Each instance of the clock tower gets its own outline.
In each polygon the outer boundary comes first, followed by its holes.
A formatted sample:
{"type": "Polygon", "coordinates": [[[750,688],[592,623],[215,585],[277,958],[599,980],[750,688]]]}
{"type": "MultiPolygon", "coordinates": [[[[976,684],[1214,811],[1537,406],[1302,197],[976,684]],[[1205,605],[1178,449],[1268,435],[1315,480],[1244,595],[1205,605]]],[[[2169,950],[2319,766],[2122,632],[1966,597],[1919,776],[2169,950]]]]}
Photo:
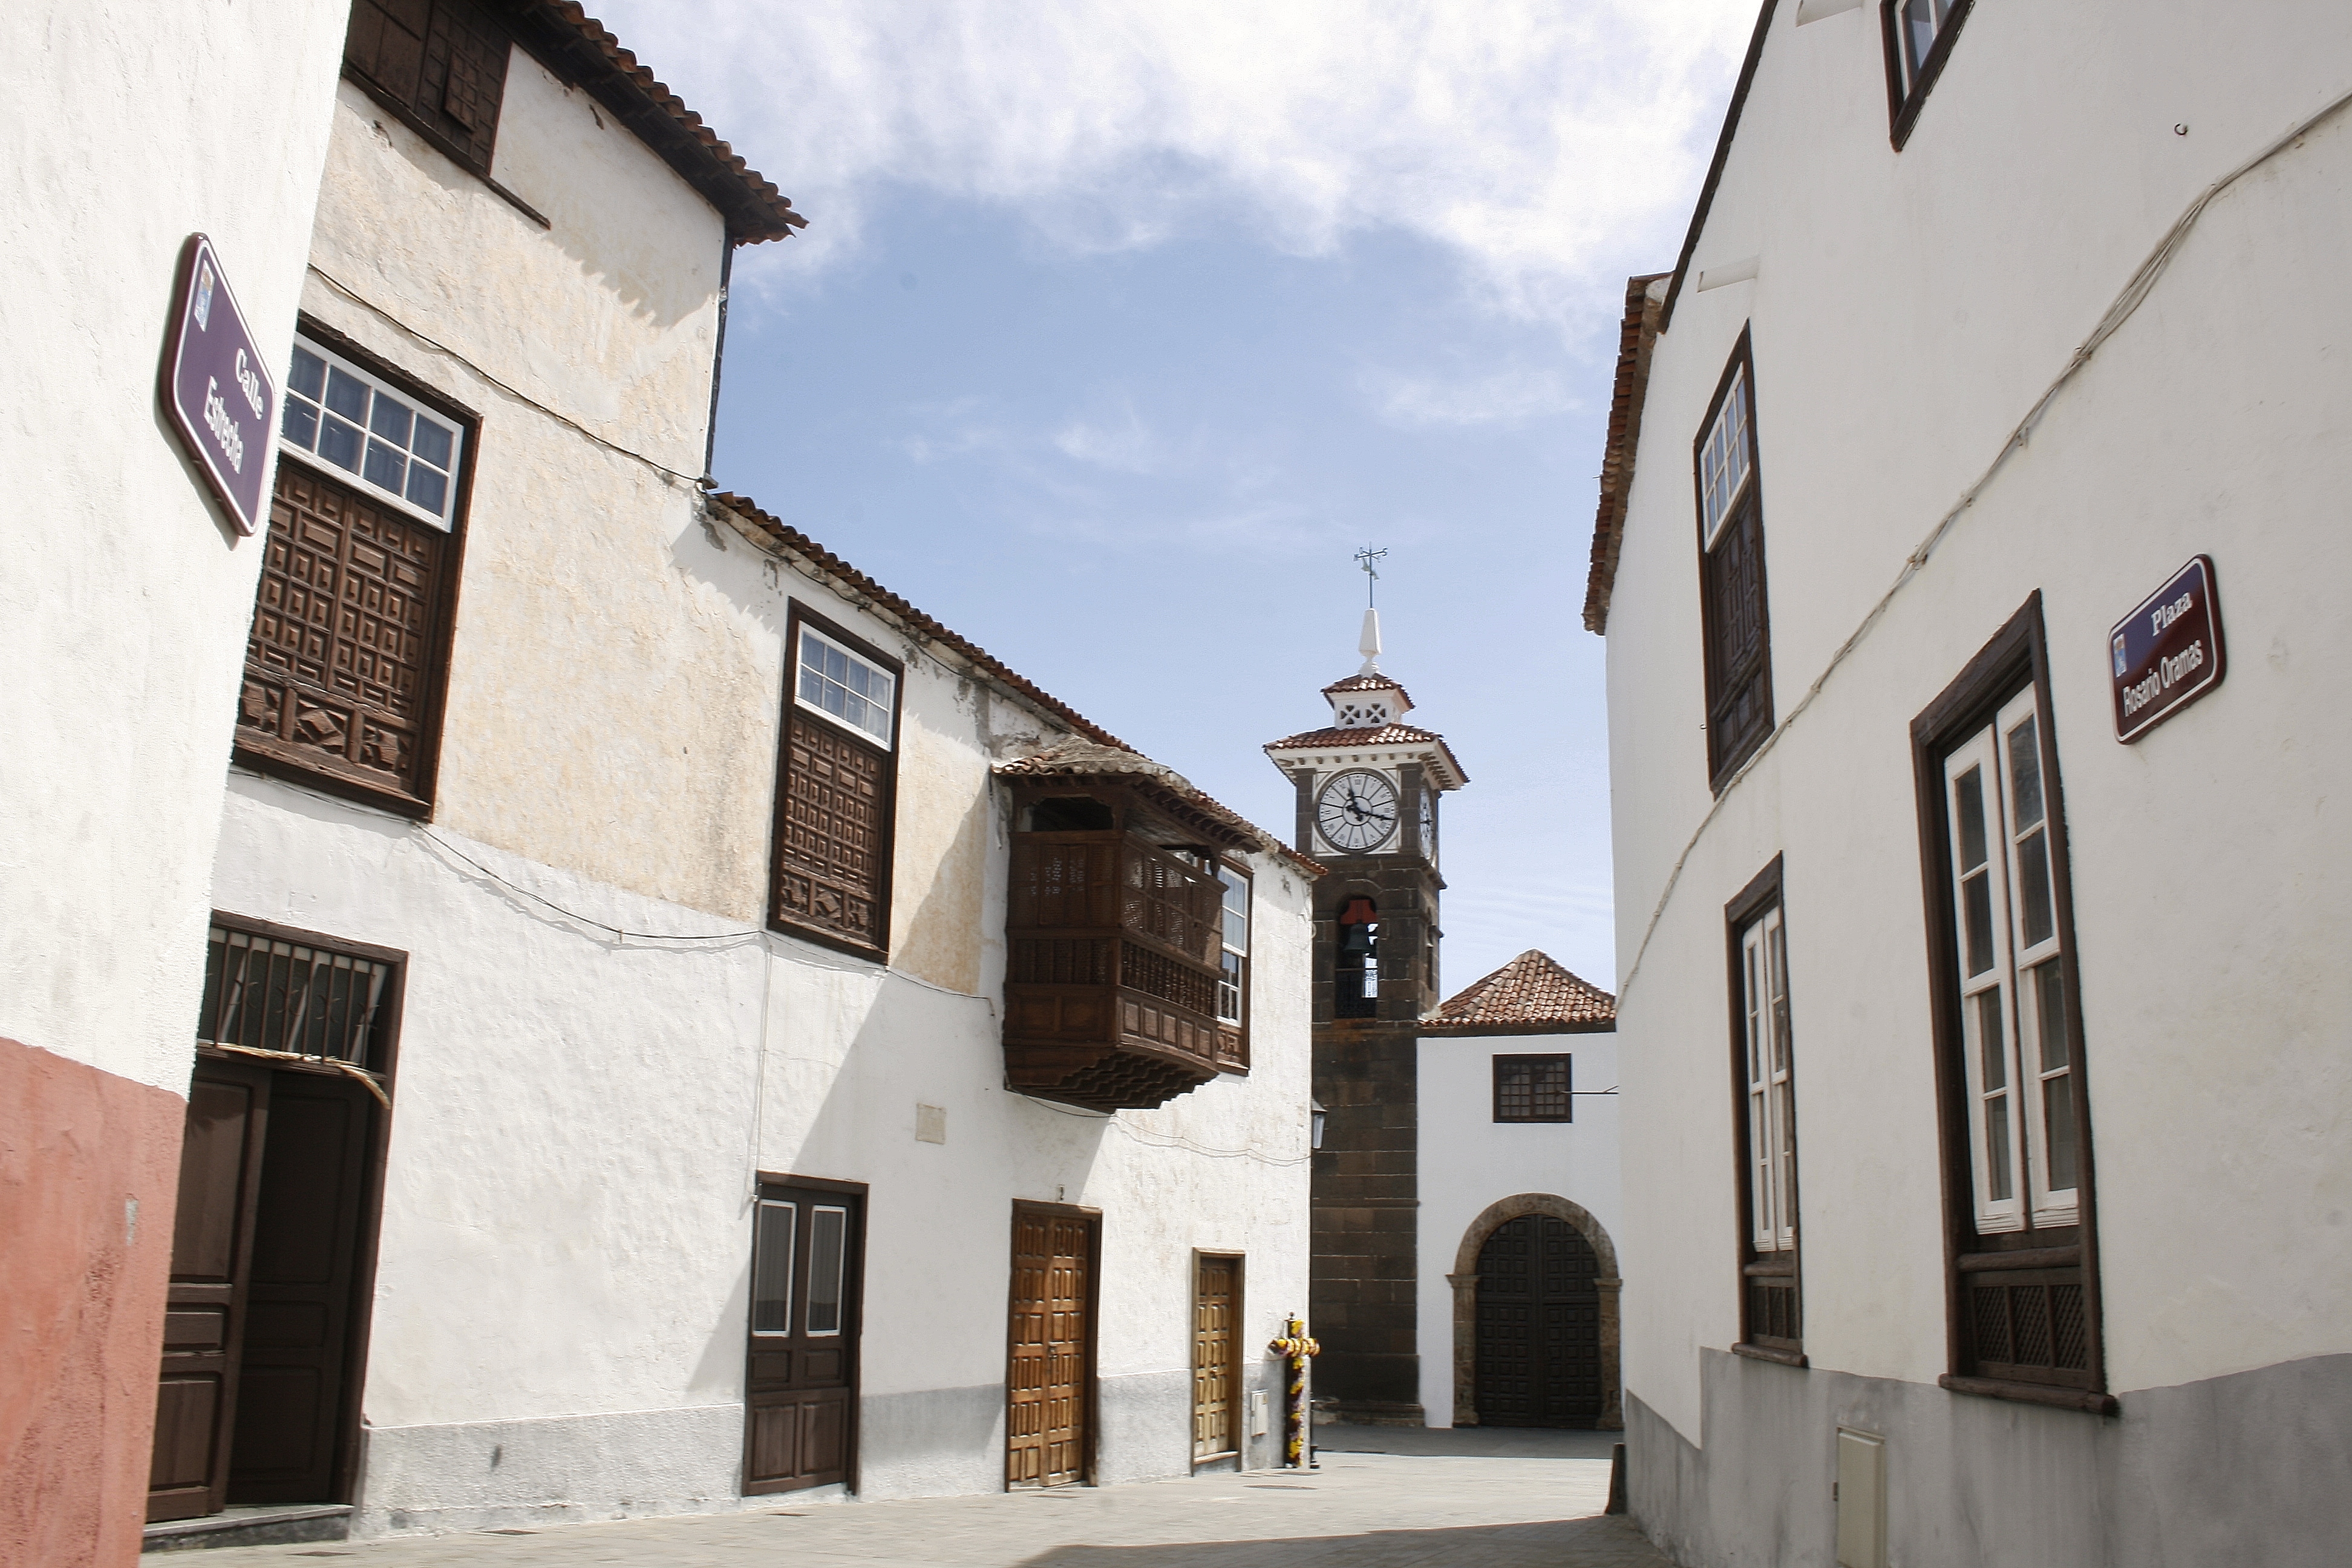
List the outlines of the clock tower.
{"type": "Polygon", "coordinates": [[[1296,847],[1330,869],[1318,885],[1313,1005],[1314,1097],[1327,1113],[1313,1163],[1310,1325],[1324,1347],[1315,1369],[1317,1396],[1346,1419],[1420,1426],[1423,1421],[1415,1341],[1417,1163],[1416,1051],[1420,1020],[1439,1004],[1440,799],[1469,781],[1442,736],[1403,721],[1413,704],[1402,686],[1379,669],[1381,643],[1377,610],[1367,609],[1360,646],[1361,668],[1322,689],[1331,710],[1329,724],[1274,742],[1264,749],[1297,791],[1296,847]]]}

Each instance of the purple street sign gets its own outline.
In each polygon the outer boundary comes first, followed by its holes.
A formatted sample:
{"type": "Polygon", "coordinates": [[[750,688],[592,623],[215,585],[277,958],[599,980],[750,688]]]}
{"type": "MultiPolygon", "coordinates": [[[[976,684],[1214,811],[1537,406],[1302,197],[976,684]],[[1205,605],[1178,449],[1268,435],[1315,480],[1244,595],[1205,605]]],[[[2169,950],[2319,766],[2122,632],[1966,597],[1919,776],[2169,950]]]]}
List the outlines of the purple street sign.
{"type": "Polygon", "coordinates": [[[162,397],[173,425],[241,533],[251,535],[266,517],[265,476],[269,468],[278,402],[268,357],[257,349],[207,237],[194,233],[184,249],[162,372],[162,397]]]}
{"type": "Polygon", "coordinates": [[[2209,557],[2198,555],[2110,631],[2110,652],[2117,741],[2132,742],[2221,683],[2226,669],[2221,622],[2215,595],[2213,565],[2209,557]]]}

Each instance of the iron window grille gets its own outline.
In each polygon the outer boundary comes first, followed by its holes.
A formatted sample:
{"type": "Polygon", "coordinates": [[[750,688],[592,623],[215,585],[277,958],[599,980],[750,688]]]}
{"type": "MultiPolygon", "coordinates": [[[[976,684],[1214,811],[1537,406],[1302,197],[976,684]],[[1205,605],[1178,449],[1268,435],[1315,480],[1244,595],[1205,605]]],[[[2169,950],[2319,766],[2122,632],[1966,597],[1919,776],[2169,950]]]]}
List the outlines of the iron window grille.
{"type": "Polygon", "coordinates": [[[339,1062],[381,1074],[383,1065],[380,1037],[393,965],[320,945],[215,925],[209,934],[206,971],[196,1035],[199,1043],[277,1054],[322,1064],[339,1062]]]}

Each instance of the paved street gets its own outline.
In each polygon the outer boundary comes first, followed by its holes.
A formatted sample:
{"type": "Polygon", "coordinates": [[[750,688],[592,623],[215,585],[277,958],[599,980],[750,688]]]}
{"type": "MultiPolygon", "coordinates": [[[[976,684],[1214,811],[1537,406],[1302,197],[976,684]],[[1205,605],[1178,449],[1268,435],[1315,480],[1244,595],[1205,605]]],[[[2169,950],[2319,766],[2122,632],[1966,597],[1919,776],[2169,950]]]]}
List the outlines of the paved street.
{"type": "Polygon", "coordinates": [[[383,1542],[232,1549],[186,1560],[208,1568],[268,1563],[291,1568],[338,1559],[355,1568],[573,1568],[618,1563],[656,1568],[737,1568],[770,1564],[967,1565],[971,1568],[1394,1568],[1429,1563],[1470,1568],[1669,1568],[1622,1519],[1604,1517],[1610,1434],[1484,1431],[1454,1433],[1326,1428],[1319,1470],[1216,1476],[1135,1486],[905,1501],[762,1509],[740,1514],[551,1527],[529,1534],[473,1533],[383,1542]]]}

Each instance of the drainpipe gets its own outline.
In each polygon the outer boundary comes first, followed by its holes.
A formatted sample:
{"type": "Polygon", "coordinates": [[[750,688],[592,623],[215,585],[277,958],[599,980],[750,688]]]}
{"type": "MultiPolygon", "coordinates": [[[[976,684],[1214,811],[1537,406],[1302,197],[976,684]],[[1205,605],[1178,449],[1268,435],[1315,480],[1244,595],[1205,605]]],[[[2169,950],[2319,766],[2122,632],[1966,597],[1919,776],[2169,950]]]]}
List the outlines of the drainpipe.
{"type": "Polygon", "coordinates": [[[731,233],[725,237],[718,296],[718,316],[714,351],[703,481],[704,489],[715,489],[716,482],[713,474],[718,416],[731,277],[732,258],[738,242],[731,233]]]}

